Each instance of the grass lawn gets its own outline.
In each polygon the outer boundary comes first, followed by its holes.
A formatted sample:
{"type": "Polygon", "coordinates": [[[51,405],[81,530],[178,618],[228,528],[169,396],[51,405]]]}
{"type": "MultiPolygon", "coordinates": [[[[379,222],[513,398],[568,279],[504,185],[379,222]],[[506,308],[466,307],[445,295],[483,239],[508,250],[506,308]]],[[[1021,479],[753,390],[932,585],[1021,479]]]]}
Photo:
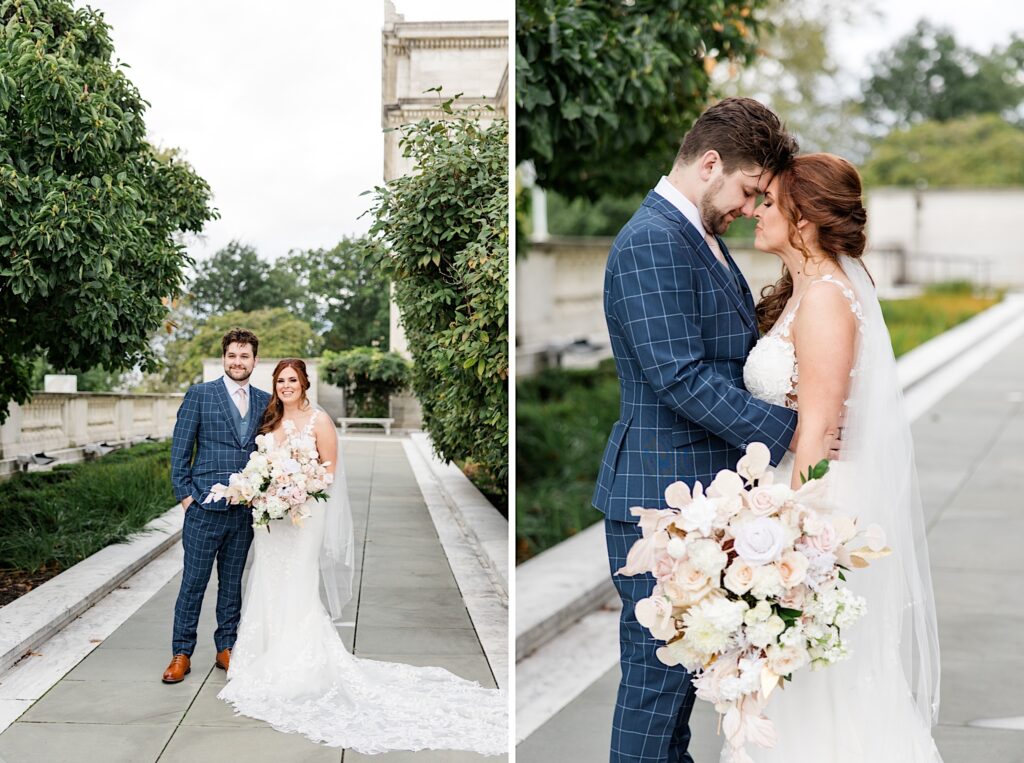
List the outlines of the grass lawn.
{"type": "Polygon", "coordinates": [[[147,443],[116,451],[96,461],[58,466],[51,471],[17,474],[0,483],[0,605],[112,543],[121,542],[175,504],[169,477],[170,441],[161,443],[147,443]]]}
{"type": "MultiPolygon", "coordinates": [[[[618,385],[613,362],[609,360],[593,371],[551,369],[531,378],[517,381],[516,429],[517,477],[516,514],[516,555],[518,564],[598,521],[603,516],[589,505],[607,435],[618,414],[618,385]]],[[[882,307],[897,357],[998,302],[1000,297],[973,296],[970,284],[953,283],[934,286],[917,298],[883,302],[882,307]]]]}

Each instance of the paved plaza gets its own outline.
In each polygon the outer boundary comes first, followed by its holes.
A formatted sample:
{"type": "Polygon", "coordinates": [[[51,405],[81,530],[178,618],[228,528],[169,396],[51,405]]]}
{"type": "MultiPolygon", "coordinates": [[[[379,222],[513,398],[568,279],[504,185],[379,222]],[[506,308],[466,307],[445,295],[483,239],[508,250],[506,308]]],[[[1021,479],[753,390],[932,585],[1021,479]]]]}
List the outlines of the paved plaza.
{"type": "MultiPolygon", "coordinates": [[[[942,664],[940,723],[935,733],[944,763],[1024,763],[1024,613],[1021,587],[1024,582],[1024,497],[1024,338],[1018,338],[938,401],[914,423],[913,432],[926,517],[939,622],[942,664]]],[[[616,665],[517,746],[518,763],[557,763],[607,760],[612,712],[620,672],[616,665]]],[[[708,703],[697,701],[692,721],[694,740],[691,749],[696,763],[717,763],[721,737],[716,737],[717,717],[708,703]]]]}
{"type": "MultiPolygon", "coordinates": [[[[215,697],[225,681],[225,672],[214,668],[214,645],[216,580],[211,581],[204,604],[191,674],[180,685],[162,685],[160,677],[169,659],[172,616],[181,574],[176,575],[0,735],[0,762],[35,763],[74,761],[81,763],[201,763],[205,761],[308,761],[397,763],[412,761],[457,763],[504,759],[450,751],[400,752],[369,756],[316,744],[298,735],[279,733],[260,721],[234,715],[230,706],[215,697]]],[[[340,631],[347,646],[362,657],[442,667],[492,688],[501,669],[492,670],[471,617],[401,439],[357,436],[342,441],[356,528],[358,567],[353,596],[340,631]]]]}

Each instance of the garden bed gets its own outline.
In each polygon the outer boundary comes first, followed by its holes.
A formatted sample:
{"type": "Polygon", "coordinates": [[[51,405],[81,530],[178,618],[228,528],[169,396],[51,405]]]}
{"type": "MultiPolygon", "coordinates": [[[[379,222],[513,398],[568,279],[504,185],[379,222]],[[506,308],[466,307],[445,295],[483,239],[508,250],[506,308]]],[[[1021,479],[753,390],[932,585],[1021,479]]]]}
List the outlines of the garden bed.
{"type": "Polygon", "coordinates": [[[58,466],[51,471],[19,473],[0,483],[0,606],[7,603],[110,544],[123,541],[176,503],[170,484],[170,442],[143,444],[111,453],[97,461],[58,466]]]}

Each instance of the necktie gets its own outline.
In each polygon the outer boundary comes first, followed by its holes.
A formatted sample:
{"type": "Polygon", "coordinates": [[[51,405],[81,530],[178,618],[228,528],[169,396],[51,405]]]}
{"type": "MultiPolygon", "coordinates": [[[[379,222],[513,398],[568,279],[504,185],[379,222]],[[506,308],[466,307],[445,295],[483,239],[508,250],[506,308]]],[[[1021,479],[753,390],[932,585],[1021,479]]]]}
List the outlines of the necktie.
{"type": "Polygon", "coordinates": [[[242,417],[245,418],[248,408],[246,390],[243,388],[239,388],[234,395],[236,405],[242,417]]]}

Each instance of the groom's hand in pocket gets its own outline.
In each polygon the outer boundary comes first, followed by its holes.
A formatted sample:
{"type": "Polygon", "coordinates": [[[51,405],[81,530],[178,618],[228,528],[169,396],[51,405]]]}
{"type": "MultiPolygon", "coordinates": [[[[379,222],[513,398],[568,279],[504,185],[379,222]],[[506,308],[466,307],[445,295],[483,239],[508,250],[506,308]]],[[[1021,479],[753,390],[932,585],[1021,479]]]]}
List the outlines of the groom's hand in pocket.
{"type": "Polygon", "coordinates": [[[187,511],[189,507],[194,501],[193,496],[187,496],[180,502],[184,510],[187,511]]]}

